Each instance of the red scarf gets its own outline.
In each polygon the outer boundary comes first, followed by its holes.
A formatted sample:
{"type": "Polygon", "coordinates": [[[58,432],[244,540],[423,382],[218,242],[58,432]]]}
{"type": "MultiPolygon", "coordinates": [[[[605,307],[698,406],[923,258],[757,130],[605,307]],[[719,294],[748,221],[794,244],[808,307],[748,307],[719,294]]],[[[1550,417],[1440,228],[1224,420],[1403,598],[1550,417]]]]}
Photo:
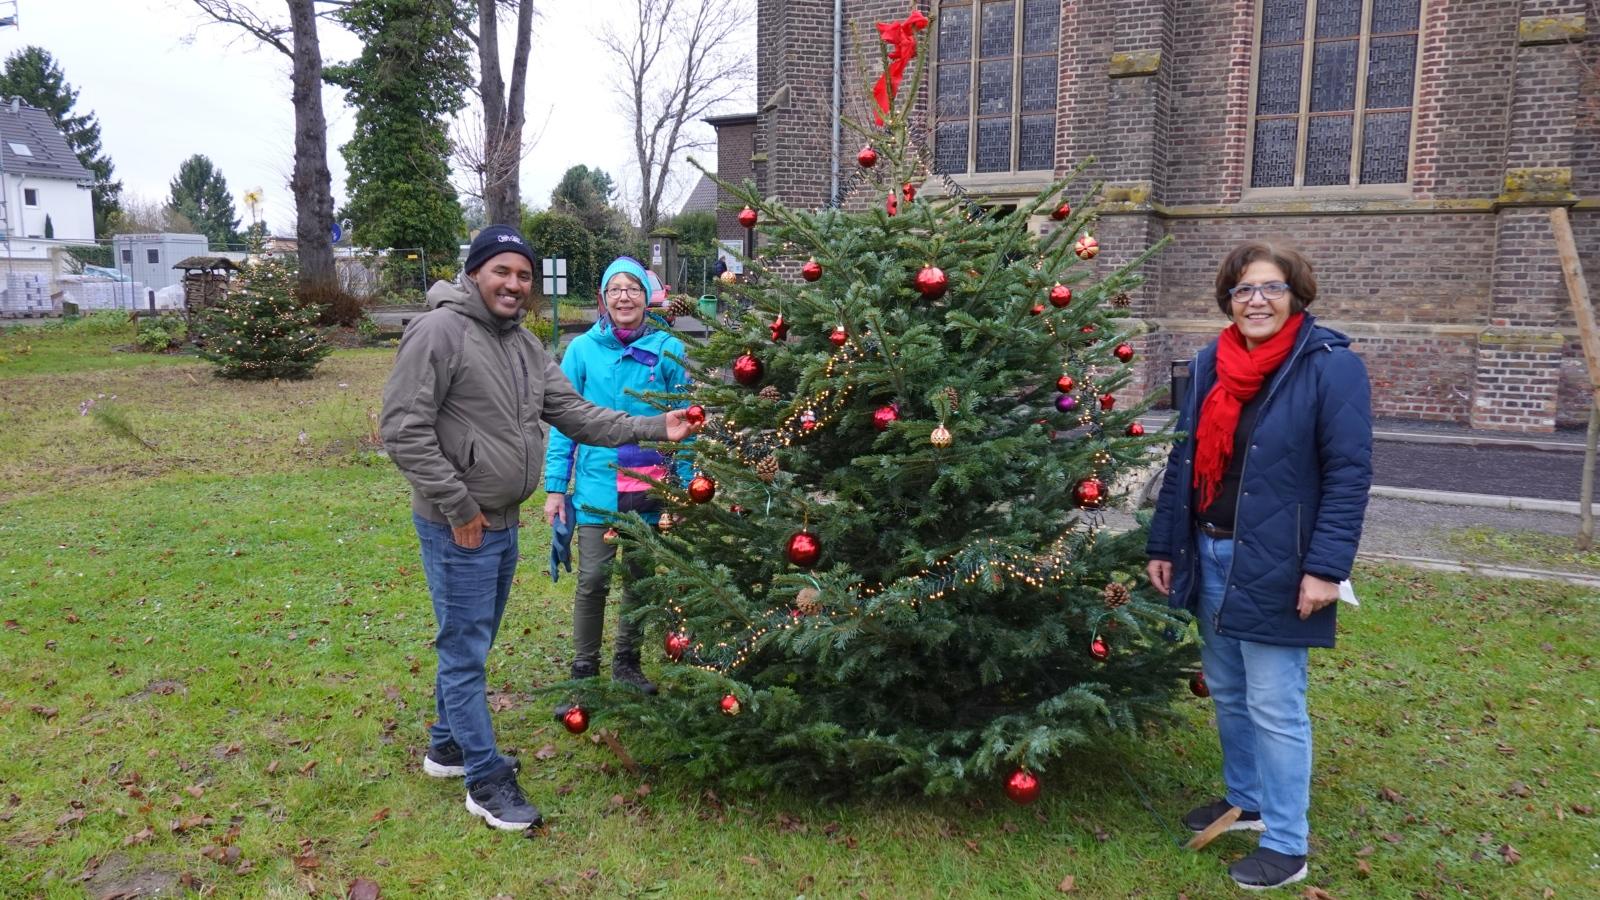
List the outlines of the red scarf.
{"type": "Polygon", "coordinates": [[[1278,332],[1253,350],[1248,349],[1237,325],[1231,325],[1222,332],[1217,344],[1217,382],[1206,397],[1201,408],[1196,438],[1193,484],[1200,492],[1200,510],[1209,507],[1215,499],[1233,452],[1235,433],[1243,406],[1254,398],[1262,386],[1276,372],[1294,347],[1304,315],[1296,312],[1278,332]]]}

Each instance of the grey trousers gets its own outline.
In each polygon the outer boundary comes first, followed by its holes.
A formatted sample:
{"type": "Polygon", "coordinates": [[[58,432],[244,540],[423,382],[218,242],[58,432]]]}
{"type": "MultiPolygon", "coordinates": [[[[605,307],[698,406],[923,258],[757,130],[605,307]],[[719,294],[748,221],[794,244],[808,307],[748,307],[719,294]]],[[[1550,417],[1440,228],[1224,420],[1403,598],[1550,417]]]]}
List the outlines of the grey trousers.
{"type": "MultiPolygon", "coordinates": [[[[588,661],[598,663],[605,609],[610,589],[618,546],[606,543],[603,538],[607,525],[582,525],[577,528],[578,548],[578,569],[573,631],[576,661],[588,661]]],[[[638,608],[639,600],[632,585],[643,575],[642,565],[635,554],[623,553],[622,557],[623,579],[623,603],[616,629],[615,652],[619,655],[629,654],[636,651],[639,634],[639,625],[627,620],[626,615],[638,608]]]]}

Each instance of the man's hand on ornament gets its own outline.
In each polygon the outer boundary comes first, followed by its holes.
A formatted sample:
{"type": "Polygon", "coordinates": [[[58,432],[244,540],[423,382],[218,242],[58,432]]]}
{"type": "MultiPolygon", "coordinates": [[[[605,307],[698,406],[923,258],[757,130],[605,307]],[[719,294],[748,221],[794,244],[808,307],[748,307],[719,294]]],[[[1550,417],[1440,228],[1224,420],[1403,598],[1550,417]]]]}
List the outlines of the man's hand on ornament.
{"type": "Polygon", "coordinates": [[[666,413],[667,439],[671,441],[681,441],[700,430],[700,426],[691,424],[688,420],[688,416],[686,410],[673,410],[666,413]]]}

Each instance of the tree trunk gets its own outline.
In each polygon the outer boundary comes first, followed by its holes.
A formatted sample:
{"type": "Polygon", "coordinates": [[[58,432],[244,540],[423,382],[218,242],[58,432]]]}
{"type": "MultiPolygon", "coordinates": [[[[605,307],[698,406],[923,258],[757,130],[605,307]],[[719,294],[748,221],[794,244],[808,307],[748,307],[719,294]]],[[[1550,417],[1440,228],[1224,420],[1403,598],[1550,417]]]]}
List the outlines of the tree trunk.
{"type": "Polygon", "coordinates": [[[495,0],[479,0],[479,41],[480,87],[484,113],[483,184],[486,217],[489,223],[521,227],[520,171],[525,100],[526,71],[531,48],[532,0],[519,0],[509,98],[500,67],[495,0]]]}
{"type": "Polygon", "coordinates": [[[331,290],[337,285],[332,245],[333,202],[331,192],[331,173],[327,162],[326,129],[321,93],[323,71],[313,0],[287,0],[293,37],[292,70],[292,99],[295,116],[294,162],[291,186],[297,209],[298,277],[301,294],[331,290]]]}

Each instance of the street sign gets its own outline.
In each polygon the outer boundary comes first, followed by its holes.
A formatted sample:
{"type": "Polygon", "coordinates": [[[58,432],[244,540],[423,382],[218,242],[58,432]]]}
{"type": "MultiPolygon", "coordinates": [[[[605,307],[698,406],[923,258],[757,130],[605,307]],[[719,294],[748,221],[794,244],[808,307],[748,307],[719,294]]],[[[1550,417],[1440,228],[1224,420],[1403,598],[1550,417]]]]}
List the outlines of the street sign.
{"type": "Polygon", "coordinates": [[[555,297],[568,295],[567,260],[564,258],[544,258],[542,261],[543,293],[547,296],[555,297]]]}
{"type": "Polygon", "coordinates": [[[340,223],[336,221],[331,224],[331,238],[333,243],[337,243],[343,238],[343,231],[340,223]]]}

